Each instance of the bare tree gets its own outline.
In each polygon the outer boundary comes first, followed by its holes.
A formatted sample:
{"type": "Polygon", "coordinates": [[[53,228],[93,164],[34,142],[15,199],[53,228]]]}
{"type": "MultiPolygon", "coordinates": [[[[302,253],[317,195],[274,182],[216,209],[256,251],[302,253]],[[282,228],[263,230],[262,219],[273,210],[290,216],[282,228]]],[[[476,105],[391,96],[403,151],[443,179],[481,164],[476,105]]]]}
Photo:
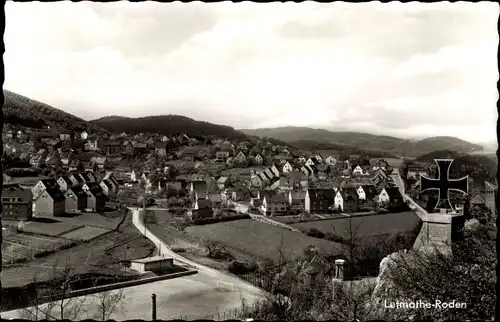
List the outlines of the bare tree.
{"type": "Polygon", "coordinates": [[[202,240],[203,245],[204,245],[208,252],[207,257],[217,259],[220,258],[222,254],[223,255],[227,253],[225,246],[209,238],[202,240]]]}
{"type": "Polygon", "coordinates": [[[125,298],[123,292],[123,288],[118,290],[112,290],[98,293],[92,296],[96,299],[97,303],[98,312],[96,313],[95,318],[104,321],[108,320],[115,311],[119,308],[123,309],[123,302],[125,298]]]}

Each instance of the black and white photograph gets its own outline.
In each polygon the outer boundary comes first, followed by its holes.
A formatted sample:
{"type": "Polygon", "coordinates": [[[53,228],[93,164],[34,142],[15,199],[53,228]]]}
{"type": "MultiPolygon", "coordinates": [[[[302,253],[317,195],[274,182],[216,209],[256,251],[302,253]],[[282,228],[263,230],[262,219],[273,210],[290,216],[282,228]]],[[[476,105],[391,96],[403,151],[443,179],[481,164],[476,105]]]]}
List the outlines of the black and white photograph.
{"type": "Polygon", "coordinates": [[[214,2],[23,2],[5,1],[3,106],[2,110],[1,281],[0,315],[1,319],[48,320],[215,320],[267,321],[328,320],[350,321],[393,320],[495,320],[498,174],[498,23],[500,8],[497,2],[366,2],[360,3],[338,2],[214,2]]]}

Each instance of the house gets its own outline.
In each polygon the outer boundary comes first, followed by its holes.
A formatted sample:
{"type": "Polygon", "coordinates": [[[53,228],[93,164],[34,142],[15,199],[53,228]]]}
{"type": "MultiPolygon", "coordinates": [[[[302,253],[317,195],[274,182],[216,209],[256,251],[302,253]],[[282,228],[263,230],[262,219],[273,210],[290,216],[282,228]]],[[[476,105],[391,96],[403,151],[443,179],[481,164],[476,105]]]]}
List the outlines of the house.
{"type": "Polygon", "coordinates": [[[334,165],[337,163],[337,159],[333,156],[328,156],[325,160],[326,165],[327,164],[334,165]]]}
{"type": "Polygon", "coordinates": [[[305,202],[305,211],[308,213],[324,213],[329,211],[334,204],[335,200],[335,191],[332,189],[309,189],[306,191],[305,202]]]}
{"type": "Polygon", "coordinates": [[[99,184],[103,192],[107,197],[111,197],[114,196],[114,192],[113,185],[108,179],[103,179],[99,184]]]}
{"type": "Polygon", "coordinates": [[[377,195],[376,187],[373,185],[359,185],[357,189],[358,199],[358,200],[363,201],[372,201],[377,195]]]}
{"type": "Polygon", "coordinates": [[[424,176],[427,172],[427,171],[423,165],[417,164],[409,164],[408,167],[407,178],[413,177],[414,178],[418,180],[423,173],[424,176]]]}
{"type": "Polygon", "coordinates": [[[107,142],[102,145],[101,146],[101,150],[107,155],[117,154],[121,152],[123,148],[122,144],[120,142],[116,141],[111,141],[113,142],[107,142]]]}
{"type": "Polygon", "coordinates": [[[165,156],[167,151],[166,146],[164,143],[160,142],[156,142],[155,145],[155,151],[158,156],[165,156]]]}
{"type": "Polygon", "coordinates": [[[61,152],[63,153],[59,153],[62,166],[67,167],[69,167],[71,163],[72,160],[73,162],[73,157],[74,159],[72,152],[61,152]]]}
{"type": "Polygon", "coordinates": [[[315,153],[312,158],[315,163],[315,164],[322,163],[323,163],[324,158],[323,157],[320,153],[315,153]]]}
{"type": "Polygon", "coordinates": [[[306,163],[307,160],[306,159],[304,156],[300,156],[297,158],[297,162],[303,164],[301,163],[306,163]]]}
{"type": "Polygon", "coordinates": [[[84,141],[87,140],[88,136],[88,133],[86,131],[82,131],[84,132],[81,132],[80,136],[82,141],[83,139],[84,141]]]}
{"type": "Polygon", "coordinates": [[[277,165],[273,165],[273,166],[269,168],[271,172],[272,172],[275,177],[279,177],[280,175],[280,173],[277,167],[275,166],[277,165]]]}
{"type": "Polygon", "coordinates": [[[263,198],[261,207],[263,214],[267,216],[282,215],[286,214],[288,209],[288,200],[284,194],[274,194],[272,195],[268,195],[263,198]]]}
{"type": "Polygon", "coordinates": [[[223,189],[227,187],[229,182],[228,177],[220,177],[217,181],[216,183],[218,188],[222,190],[223,189]]]}
{"type": "Polygon", "coordinates": [[[90,171],[86,171],[82,174],[84,175],[86,180],[90,182],[96,182],[96,177],[94,173],[90,171]]]}
{"type": "Polygon", "coordinates": [[[166,136],[162,136],[160,140],[161,140],[161,142],[165,143],[169,141],[169,138],[166,136]]]}
{"type": "Polygon", "coordinates": [[[403,202],[403,198],[398,188],[396,187],[390,187],[386,188],[383,188],[378,197],[378,202],[381,204],[398,204],[403,202]]]}
{"type": "Polygon", "coordinates": [[[479,206],[486,205],[486,203],[483,196],[479,195],[475,195],[470,201],[470,204],[473,206],[479,206]]]}
{"type": "Polygon", "coordinates": [[[98,149],[98,141],[96,140],[89,140],[85,142],[84,146],[84,150],[87,151],[97,151],[98,149]]]}
{"type": "Polygon", "coordinates": [[[355,188],[344,188],[337,191],[335,196],[334,207],[339,210],[343,212],[348,212],[350,213],[358,211],[358,194],[355,188]]]}
{"type": "Polygon", "coordinates": [[[257,154],[254,159],[255,160],[255,164],[258,165],[262,165],[264,160],[262,156],[259,154],[257,154]]]}
{"type": "Polygon", "coordinates": [[[193,220],[209,218],[213,217],[213,213],[212,204],[210,200],[208,199],[200,199],[195,201],[193,205],[192,216],[193,220]]]}
{"type": "Polygon", "coordinates": [[[109,165],[109,161],[107,157],[92,157],[91,160],[91,164],[93,168],[95,164],[98,168],[101,169],[107,168],[109,165]]]}
{"type": "Polygon", "coordinates": [[[148,147],[146,143],[138,142],[137,142],[133,144],[133,152],[136,154],[146,154],[148,151],[148,147]]]}
{"type": "Polygon", "coordinates": [[[48,151],[45,149],[40,149],[36,154],[31,157],[29,162],[31,166],[36,167],[40,167],[43,165],[45,165],[45,161],[48,155],[48,151]]]}
{"type": "Polygon", "coordinates": [[[72,183],[72,185],[82,185],[85,183],[86,183],[82,176],[77,172],[71,172],[68,176],[69,179],[72,183]]]}
{"type": "MultiPolygon", "coordinates": [[[[103,177],[102,180],[108,180],[111,185],[113,190],[113,194],[116,195],[119,191],[119,184],[113,172],[107,171],[103,177]]],[[[95,182],[95,179],[94,181],[90,180],[88,181],[91,182],[95,182]]]]}
{"type": "Polygon", "coordinates": [[[67,191],[67,190],[73,186],[73,184],[71,180],[70,180],[68,176],[62,176],[57,179],[58,186],[59,184],[59,189],[63,192],[67,191]]]}
{"type": "Polygon", "coordinates": [[[55,179],[42,179],[37,182],[31,189],[32,195],[33,195],[33,199],[36,199],[44,190],[49,189],[55,189],[59,190],[59,185],[55,179]]]}
{"type": "Polygon", "coordinates": [[[244,199],[247,195],[247,191],[241,187],[236,187],[232,189],[231,188],[230,196],[231,200],[236,201],[240,201],[244,199]]]}
{"type": "Polygon", "coordinates": [[[306,161],[305,165],[308,166],[314,165],[318,163],[318,161],[314,158],[310,158],[306,161]]]}
{"type": "Polygon", "coordinates": [[[289,207],[291,212],[302,213],[305,209],[305,204],[306,192],[302,190],[295,190],[289,192],[289,207]]]}
{"type": "Polygon", "coordinates": [[[198,199],[198,197],[204,196],[206,196],[202,198],[205,199],[207,194],[208,194],[208,185],[206,181],[204,180],[195,180],[191,182],[190,189],[190,193],[192,197],[198,199]]]}
{"type": "Polygon", "coordinates": [[[122,142],[122,145],[123,149],[130,151],[132,151],[134,146],[134,143],[133,142],[129,140],[126,140],[122,142]]]}
{"type": "Polygon", "coordinates": [[[138,173],[134,170],[132,170],[130,174],[130,181],[133,182],[137,182],[138,180],[138,173]]]}
{"type": "Polygon", "coordinates": [[[83,191],[81,186],[75,186],[70,188],[63,193],[65,197],[65,211],[68,213],[82,211],[87,207],[87,194],[83,191]]]}
{"type": "Polygon", "coordinates": [[[264,186],[264,182],[260,174],[254,174],[252,175],[250,180],[253,187],[255,187],[260,188],[264,186]]]}
{"type": "MultiPolygon", "coordinates": [[[[278,187],[281,191],[288,191],[293,190],[294,186],[294,184],[293,179],[287,176],[282,176],[278,178],[279,182],[278,187]]],[[[272,189],[272,184],[271,187],[272,189]]]]}
{"type": "Polygon", "coordinates": [[[59,135],[60,139],[61,140],[65,141],[70,140],[71,136],[71,135],[66,133],[62,133],[59,135]]]}
{"type": "Polygon", "coordinates": [[[70,161],[68,170],[71,171],[78,171],[83,170],[84,166],[84,165],[81,161],[77,159],[74,159],[70,161]]]}
{"type": "Polygon", "coordinates": [[[57,188],[49,188],[41,192],[35,200],[34,205],[34,216],[60,216],[65,214],[65,197],[63,193],[57,188]]]}
{"type": "Polygon", "coordinates": [[[289,162],[287,161],[283,166],[282,171],[283,173],[287,173],[293,171],[293,168],[289,162]]]}
{"type": "MultiPolygon", "coordinates": [[[[275,177],[275,173],[270,169],[272,168],[266,168],[264,171],[264,173],[269,180],[273,179],[275,177]]],[[[279,177],[279,174],[278,175],[279,177]]]]}
{"type": "Polygon", "coordinates": [[[393,188],[394,186],[392,182],[391,182],[387,179],[379,179],[378,182],[376,182],[375,186],[378,193],[379,194],[381,193],[383,189],[393,188]]]}
{"type": "Polygon", "coordinates": [[[2,189],[2,202],[3,208],[2,215],[2,219],[11,220],[16,220],[31,221],[33,214],[33,195],[31,189],[26,189],[17,184],[5,184],[4,182],[2,189]]]}
{"type": "Polygon", "coordinates": [[[383,159],[380,159],[376,161],[372,168],[373,171],[376,171],[380,169],[385,171],[385,170],[389,168],[389,165],[387,161],[383,159]]]}
{"type": "Polygon", "coordinates": [[[496,207],[496,200],[498,192],[498,187],[492,183],[485,181],[485,193],[484,197],[486,206],[490,209],[493,215],[496,215],[498,211],[496,207]]]}
{"type": "Polygon", "coordinates": [[[224,161],[228,159],[230,155],[229,151],[217,151],[216,154],[216,159],[218,160],[222,160],[224,161]]]}
{"type": "Polygon", "coordinates": [[[245,154],[241,151],[240,152],[236,154],[236,155],[233,159],[234,162],[240,164],[244,163],[245,161],[246,163],[246,158],[245,154]]]}
{"type": "Polygon", "coordinates": [[[87,194],[87,206],[86,210],[93,211],[93,212],[102,213],[105,209],[106,197],[101,188],[97,183],[86,183],[82,186],[82,190],[87,194]]]}

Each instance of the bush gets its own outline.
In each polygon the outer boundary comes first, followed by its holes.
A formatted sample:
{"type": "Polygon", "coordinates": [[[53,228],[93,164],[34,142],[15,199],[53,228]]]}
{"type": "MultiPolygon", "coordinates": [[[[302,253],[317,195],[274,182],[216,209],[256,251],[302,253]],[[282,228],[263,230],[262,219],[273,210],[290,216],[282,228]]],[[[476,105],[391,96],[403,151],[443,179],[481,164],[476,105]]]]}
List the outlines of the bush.
{"type": "Polygon", "coordinates": [[[307,235],[311,237],[320,238],[324,238],[325,236],[325,234],[321,231],[315,228],[312,228],[308,230],[307,235]]]}
{"type": "Polygon", "coordinates": [[[325,234],[325,239],[329,240],[330,241],[340,243],[344,243],[345,241],[342,237],[329,232],[325,234]]]}
{"type": "Polygon", "coordinates": [[[254,271],[258,268],[256,263],[249,264],[244,262],[241,262],[234,260],[228,265],[228,271],[236,275],[241,275],[249,273],[254,271]]]}

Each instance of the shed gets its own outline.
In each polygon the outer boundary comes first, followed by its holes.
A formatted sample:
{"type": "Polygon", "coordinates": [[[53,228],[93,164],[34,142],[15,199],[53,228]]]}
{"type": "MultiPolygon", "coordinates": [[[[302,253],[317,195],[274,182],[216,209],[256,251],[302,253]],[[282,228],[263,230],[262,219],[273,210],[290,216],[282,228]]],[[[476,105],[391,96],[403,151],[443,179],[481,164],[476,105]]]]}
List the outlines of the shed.
{"type": "Polygon", "coordinates": [[[150,257],[139,259],[130,260],[131,264],[130,268],[140,272],[144,273],[148,271],[152,271],[164,269],[173,267],[173,258],[169,257],[157,256],[150,257]]]}

